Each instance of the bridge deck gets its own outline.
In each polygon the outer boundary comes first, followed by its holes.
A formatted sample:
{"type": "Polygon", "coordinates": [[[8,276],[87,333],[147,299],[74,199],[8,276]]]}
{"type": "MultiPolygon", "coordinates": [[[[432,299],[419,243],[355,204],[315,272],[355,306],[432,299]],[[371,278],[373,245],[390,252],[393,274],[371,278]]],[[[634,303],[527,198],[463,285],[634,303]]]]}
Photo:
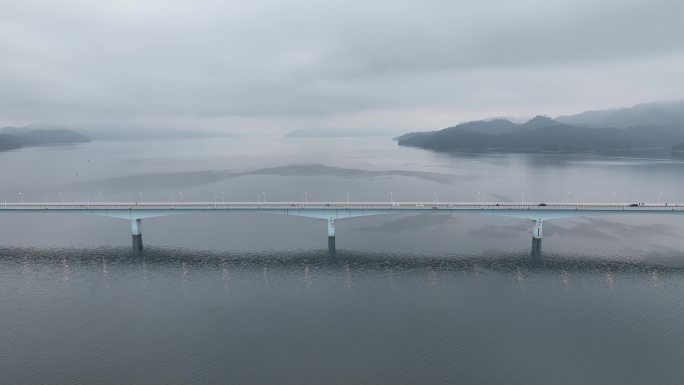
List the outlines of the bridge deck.
{"type": "Polygon", "coordinates": [[[680,215],[684,214],[684,205],[664,203],[585,203],[491,202],[58,202],[23,202],[0,204],[0,213],[61,213],[75,213],[131,220],[131,232],[134,252],[142,251],[142,220],[146,218],[185,214],[213,212],[217,213],[244,212],[290,215],[322,219],[327,221],[328,247],[333,256],[335,251],[335,220],[365,216],[425,212],[468,213],[473,214],[512,217],[534,221],[532,233],[532,256],[541,256],[542,224],[545,220],[585,216],[629,214],[663,214],[680,215]]]}
{"type": "Polygon", "coordinates": [[[404,210],[417,211],[448,210],[491,210],[522,211],[526,210],[563,211],[684,211],[684,204],[656,203],[646,203],[637,205],[630,203],[549,203],[543,204],[535,203],[487,202],[483,203],[475,202],[344,202],[195,202],[150,202],[146,203],[116,202],[62,202],[58,203],[50,202],[28,202],[26,203],[0,203],[0,210],[74,210],[78,211],[87,210],[237,210],[287,210],[291,209],[302,210],[404,210]]]}

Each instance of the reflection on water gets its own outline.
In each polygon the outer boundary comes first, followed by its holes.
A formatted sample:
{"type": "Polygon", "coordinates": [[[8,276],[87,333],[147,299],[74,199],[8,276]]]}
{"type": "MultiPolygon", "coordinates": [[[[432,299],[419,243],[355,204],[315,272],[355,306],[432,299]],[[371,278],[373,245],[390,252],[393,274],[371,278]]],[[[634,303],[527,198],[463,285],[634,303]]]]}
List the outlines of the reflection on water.
{"type": "Polygon", "coordinates": [[[94,266],[99,266],[101,277],[107,278],[113,268],[124,269],[139,267],[145,278],[151,269],[167,268],[176,266],[180,268],[180,276],[187,281],[191,270],[217,271],[221,280],[228,280],[231,272],[237,272],[242,269],[262,271],[264,283],[268,282],[269,272],[275,269],[282,272],[302,271],[305,282],[310,282],[310,270],[314,269],[349,275],[355,270],[385,272],[390,283],[399,271],[426,271],[430,277],[435,277],[441,272],[453,271],[480,273],[484,270],[513,274],[520,279],[522,272],[537,274],[560,274],[566,280],[571,272],[604,272],[607,281],[612,281],[613,273],[646,273],[652,281],[657,282],[660,275],[684,273],[684,261],[671,260],[672,264],[653,263],[606,256],[591,258],[562,255],[545,255],[541,257],[533,257],[528,254],[512,254],[450,255],[446,256],[412,255],[392,253],[375,253],[341,250],[332,258],[326,250],[244,252],[159,248],[152,248],[138,255],[123,247],[101,247],[96,249],[62,249],[52,248],[40,249],[0,248],[0,263],[9,268],[13,265],[20,265],[22,276],[27,276],[38,267],[54,266],[59,261],[62,279],[66,281],[74,272],[74,268],[89,270],[94,266]]]}
{"type": "Polygon", "coordinates": [[[342,250],[332,259],[325,250],[249,252],[234,252],[150,247],[141,256],[133,256],[127,247],[105,247],[89,249],[0,248],[0,379],[2,383],[212,383],[284,383],[289,384],[343,382],[366,384],[404,381],[443,384],[460,383],[568,384],[583,383],[675,383],[684,373],[678,362],[684,351],[684,333],[680,322],[684,315],[684,268],[612,258],[588,258],[552,254],[536,260],[525,254],[443,256],[370,253],[342,250]]]}

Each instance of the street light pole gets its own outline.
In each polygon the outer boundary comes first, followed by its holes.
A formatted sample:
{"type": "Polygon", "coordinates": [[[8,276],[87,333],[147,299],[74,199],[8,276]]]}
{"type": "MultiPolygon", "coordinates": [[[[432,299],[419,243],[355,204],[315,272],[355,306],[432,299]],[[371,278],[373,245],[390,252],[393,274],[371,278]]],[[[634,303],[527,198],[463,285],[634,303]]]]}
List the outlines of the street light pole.
{"type": "Polygon", "coordinates": [[[23,204],[24,202],[23,198],[23,194],[21,192],[19,193],[18,194],[20,198],[21,203],[23,204]]]}

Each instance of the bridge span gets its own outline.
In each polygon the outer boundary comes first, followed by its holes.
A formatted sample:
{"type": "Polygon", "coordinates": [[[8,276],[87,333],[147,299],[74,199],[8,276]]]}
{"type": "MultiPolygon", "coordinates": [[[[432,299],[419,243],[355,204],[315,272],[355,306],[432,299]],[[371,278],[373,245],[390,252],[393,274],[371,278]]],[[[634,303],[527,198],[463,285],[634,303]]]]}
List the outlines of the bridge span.
{"type": "Polygon", "coordinates": [[[365,216],[429,212],[499,216],[527,219],[532,221],[532,256],[541,256],[542,225],[545,220],[585,216],[612,215],[662,214],[675,215],[684,214],[684,204],[654,203],[586,203],[492,202],[172,202],[63,202],[57,203],[24,202],[0,204],[0,215],[26,213],[73,213],[117,218],[130,220],[134,252],[142,252],[142,219],[156,217],[194,213],[215,213],[248,212],[300,216],[327,220],[328,247],[331,254],[335,253],[335,220],[365,216]]]}

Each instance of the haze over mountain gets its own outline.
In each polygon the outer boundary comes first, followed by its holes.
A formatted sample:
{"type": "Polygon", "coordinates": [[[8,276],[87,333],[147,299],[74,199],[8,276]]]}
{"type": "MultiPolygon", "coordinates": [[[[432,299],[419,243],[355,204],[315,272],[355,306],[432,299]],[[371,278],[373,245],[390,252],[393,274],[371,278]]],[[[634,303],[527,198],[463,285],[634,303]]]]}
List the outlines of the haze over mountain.
{"type": "Polygon", "coordinates": [[[352,137],[387,137],[396,135],[396,130],[378,129],[301,129],[293,130],[284,136],[289,137],[335,138],[352,137]]]}
{"type": "Polygon", "coordinates": [[[595,152],[606,153],[620,151],[667,149],[678,143],[684,142],[684,102],[662,103],[644,103],[631,108],[602,111],[596,111],[553,119],[543,116],[538,116],[522,124],[517,124],[504,119],[468,122],[437,131],[409,133],[396,138],[398,144],[437,150],[485,150],[511,152],[595,152]],[[576,121],[586,124],[568,124],[576,121]],[[630,117],[634,123],[629,125],[630,117]]]}
{"type": "Polygon", "coordinates": [[[31,125],[24,127],[5,127],[0,130],[0,151],[5,150],[17,149],[22,147],[58,144],[84,143],[91,141],[88,137],[64,126],[60,125],[31,125]]]}
{"type": "Polygon", "coordinates": [[[684,123],[684,100],[678,101],[642,103],[632,107],[624,108],[588,111],[573,115],[560,116],[555,119],[556,121],[573,125],[578,125],[594,127],[627,127],[641,125],[675,125],[684,123]]]}

